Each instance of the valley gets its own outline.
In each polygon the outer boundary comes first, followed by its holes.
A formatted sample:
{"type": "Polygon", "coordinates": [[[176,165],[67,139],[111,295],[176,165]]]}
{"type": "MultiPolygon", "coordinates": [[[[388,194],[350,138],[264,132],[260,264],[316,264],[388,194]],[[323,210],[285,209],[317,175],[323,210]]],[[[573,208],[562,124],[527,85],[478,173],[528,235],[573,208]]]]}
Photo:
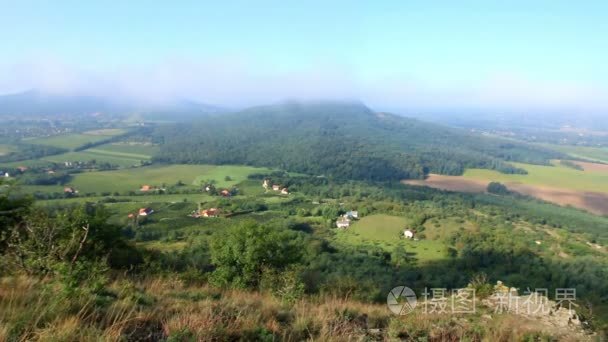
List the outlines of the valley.
{"type": "MultiPolygon", "coordinates": [[[[281,294],[295,282],[300,290],[295,298],[347,298],[352,303],[381,303],[393,284],[404,283],[419,291],[429,286],[466,287],[479,274],[520,288],[575,286],[586,299],[605,295],[608,287],[595,287],[604,278],[608,249],[608,217],[589,214],[605,214],[606,165],[576,160],[560,163],[555,157],[565,157],[562,152],[475,135],[384,113],[380,115],[357,103],[289,104],[245,110],[239,123],[231,115],[216,117],[214,131],[178,123],[154,123],[118,129],[123,123],[87,123],[86,130],[35,137],[6,139],[5,159],[0,165],[7,194],[32,199],[31,209],[56,226],[65,217],[90,217],[86,220],[113,227],[115,233],[108,262],[116,271],[129,266],[133,276],[176,277],[186,284],[204,286],[211,291],[235,287],[291,300],[281,294]],[[487,184],[495,180],[509,189],[531,197],[510,194],[487,194],[487,184]],[[263,252],[272,250],[279,263],[261,270],[256,268],[263,252]],[[12,160],[26,149],[38,157],[12,160]],[[255,259],[250,268],[229,266],[255,259]],[[580,276],[577,270],[584,265],[594,272],[580,276]],[[347,127],[340,125],[346,112],[351,116],[347,127]],[[463,142],[462,147],[449,146],[453,138],[463,142]],[[478,151],[476,145],[481,142],[490,147],[478,151]],[[424,135],[441,136],[431,143],[424,135]],[[561,207],[546,202],[572,206],[561,207]]],[[[604,324],[608,307],[597,306],[593,318],[597,324],[604,324]]],[[[151,287],[144,295],[157,296],[151,287]]],[[[169,295],[179,297],[185,288],[169,295]]],[[[23,220],[35,220],[37,216],[25,216],[23,220]]]]}

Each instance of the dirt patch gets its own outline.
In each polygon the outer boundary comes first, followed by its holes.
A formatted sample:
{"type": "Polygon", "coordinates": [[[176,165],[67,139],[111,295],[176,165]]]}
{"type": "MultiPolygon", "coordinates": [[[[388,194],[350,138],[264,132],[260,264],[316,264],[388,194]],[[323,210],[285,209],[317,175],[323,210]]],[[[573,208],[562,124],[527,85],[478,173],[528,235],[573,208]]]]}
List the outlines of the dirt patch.
{"type": "MultiPolygon", "coordinates": [[[[569,205],[576,208],[583,209],[598,215],[608,215],[608,194],[604,193],[565,189],[560,188],[525,184],[514,182],[506,182],[505,184],[509,190],[561,205],[569,205]]],[[[451,191],[477,193],[481,193],[486,192],[488,181],[471,179],[460,176],[450,176],[430,174],[428,178],[424,180],[404,180],[403,183],[411,185],[426,186],[451,191]]],[[[583,163],[601,167],[605,166],[608,173],[608,165],[592,163],[583,163]]]]}
{"type": "Polygon", "coordinates": [[[425,180],[407,180],[401,181],[405,184],[431,187],[451,191],[475,193],[485,192],[487,187],[488,181],[471,179],[464,178],[460,176],[450,176],[434,174],[430,174],[425,180]]]}
{"type": "Polygon", "coordinates": [[[604,172],[608,173],[608,164],[604,164],[588,162],[575,161],[571,161],[574,163],[582,167],[585,171],[598,172],[604,172]]]}
{"type": "Polygon", "coordinates": [[[534,185],[529,185],[518,183],[506,183],[505,185],[511,190],[520,193],[562,205],[569,205],[578,208],[584,209],[595,214],[602,215],[608,215],[608,194],[604,193],[581,191],[534,185]]]}

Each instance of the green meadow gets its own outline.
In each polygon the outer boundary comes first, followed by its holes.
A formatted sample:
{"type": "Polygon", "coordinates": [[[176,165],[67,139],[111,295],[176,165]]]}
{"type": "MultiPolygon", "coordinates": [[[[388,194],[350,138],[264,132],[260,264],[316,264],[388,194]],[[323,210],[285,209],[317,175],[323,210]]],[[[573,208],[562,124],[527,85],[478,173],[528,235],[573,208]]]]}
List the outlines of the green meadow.
{"type": "Polygon", "coordinates": [[[604,163],[608,163],[608,148],[604,147],[596,147],[578,146],[564,145],[550,144],[546,144],[542,146],[544,146],[567,154],[573,157],[577,158],[586,159],[586,160],[604,163]]]}
{"type": "Polygon", "coordinates": [[[439,260],[444,258],[444,244],[439,241],[428,240],[424,239],[416,241],[409,240],[402,238],[403,232],[409,222],[408,218],[382,214],[377,214],[364,217],[357,221],[348,228],[344,230],[337,230],[336,235],[337,241],[348,245],[372,245],[380,247],[389,252],[399,245],[403,247],[407,253],[411,253],[420,262],[439,260]]]}
{"type": "Polygon", "coordinates": [[[582,171],[567,167],[555,162],[553,166],[532,165],[530,164],[512,163],[516,166],[524,169],[529,173],[525,175],[517,174],[504,174],[493,170],[483,169],[467,169],[462,177],[480,180],[504,182],[517,182],[525,184],[554,187],[585,191],[608,192],[608,173],[606,172],[588,170],[582,171]]]}
{"type": "Polygon", "coordinates": [[[122,167],[140,166],[142,160],[147,160],[150,158],[142,158],[130,156],[111,154],[107,154],[103,152],[97,152],[94,150],[83,150],[85,151],[72,152],[44,157],[43,160],[58,163],[62,163],[67,161],[72,162],[86,162],[94,160],[98,163],[108,163],[122,167]]]}
{"type": "Polygon", "coordinates": [[[159,148],[157,145],[131,144],[126,142],[122,142],[118,143],[112,143],[101,145],[87,151],[94,151],[98,153],[103,153],[107,154],[120,155],[143,159],[150,159],[154,154],[158,152],[159,148]]]}
{"type": "Polygon", "coordinates": [[[39,138],[29,139],[25,140],[26,143],[52,146],[72,150],[89,143],[95,143],[126,132],[126,130],[118,129],[107,129],[105,130],[101,130],[79,133],[65,134],[39,138]]]}
{"type": "Polygon", "coordinates": [[[91,172],[76,174],[70,184],[82,192],[122,192],[131,190],[136,191],[144,184],[159,187],[163,185],[172,185],[180,181],[186,185],[199,186],[201,180],[217,180],[217,187],[228,187],[246,180],[248,175],[255,172],[265,172],[269,169],[240,166],[188,165],[156,165],[152,166],[109,171],[91,172]],[[230,177],[230,181],[225,180],[226,176],[230,177]]]}
{"type": "Polygon", "coordinates": [[[0,156],[5,155],[12,152],[16,151],[18,149],[14,146],[5,144],[0,144],[0,156]]]}

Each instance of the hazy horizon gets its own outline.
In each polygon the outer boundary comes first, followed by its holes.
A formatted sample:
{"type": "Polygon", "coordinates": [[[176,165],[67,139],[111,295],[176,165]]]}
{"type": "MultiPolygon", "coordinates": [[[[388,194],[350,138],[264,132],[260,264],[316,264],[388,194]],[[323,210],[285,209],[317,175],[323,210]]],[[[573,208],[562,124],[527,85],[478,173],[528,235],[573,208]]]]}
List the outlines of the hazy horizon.
{"type": "Polygon", "coordinates": [[[247,106],[279,101],[288,98],[311,99],[358,99],[375,108],[417,110],[474,109],[498,111],[554,111],[576,113],[604,113],[608,108],[608,69],[605,65],[606,46],[600,43],[608,28],[603,16],[608,6],[598,0],[580,4],[546,1],[531,3],[520,1],[494,5],[479,1],[444,5],[388,3],[371,5],[336,2],[329,4],[321,2],[295,3],[263,2],[254,7],[246,2],[218,3],[184,3],[180,6],[148,6],[143,1],[124,4],[53,2],[25,2],[5,4],[0,19],[0,35],[5,46],[0,62],[0,93],[5,94],[34,89],[52,93],[89,95],[149,101],[163,101],[177,98],[224,106],[247,106]]]}

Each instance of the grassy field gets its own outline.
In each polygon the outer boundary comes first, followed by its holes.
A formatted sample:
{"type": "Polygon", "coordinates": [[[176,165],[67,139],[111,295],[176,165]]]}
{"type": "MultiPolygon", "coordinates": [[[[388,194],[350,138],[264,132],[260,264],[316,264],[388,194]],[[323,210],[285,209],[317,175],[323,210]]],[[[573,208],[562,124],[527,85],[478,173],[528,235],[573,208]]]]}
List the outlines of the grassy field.
{"type": "Polygon", "coordinates": [[[96,152],[93,150],[83,150],[85,151],[74,152],[70,152],[62,154],[44,157],[43,160],[58,163],[62,163],[67,161],[72,162],[87,162],[93,160],[99,163],[108,163],[122,167],[140,166],[142,160],[147,160],[147,159],[121,155],[109,154],[96,152]]]}
{"type": "Polygon", "coordinates": [[[544,144],[543,146],[568,154],[573,157],[585,159],[592,161],[600,162],[604,163],[608,163],[608,148],[597,147],[575,146],[562,145],[552,144],[544,144]]]}
{"type": "Polygon", "coordinates": [[[172,185],[180,181],[188,185],[199,185],[198,180],[216,179],[218,187],[228,187],[236,184],[246,179],[249,174],[256,172],[264,172],[269,170],[265,169],[243,166],[186,165],[169,165],[167,166],[155,166],[109,171],[83,173],[75,175],[70,184],[83,193],[90,192],[122,192],[131,190],[136,191],[144,184],[160,187],[163,183],[167,185],[172,185]],[[231,177],[230,181],[224,180],[226,176],[231,177]]]}
{"type": "Polygon", "coordinates": [[[504,182],[516,182],[524,184],[554,187],[583,191],[604,192],[608,192],[608,172],[589,170],[582,171],[560,165],[556,163],[552,166],[547,166],[513,163],[516,166],[524,169],[528,171],[528,175],[510,174],[503,174],[496,171],[484,169],[470,169],[466,170],[463,176],[471,179],[504,182]]]}
{"type": "Polygon", "coordinates": [[[17,150],[15,146],[4,144],[0,144],[0,156],[5,155],[9,153],[13,152],[17,150]]]}
{"type": "Polygon", "coordinates": [[[26,142],[33,144],[46,145],[69,149],[72,150],[88,143],[95,143],[126,132],[125,130],[119,129],[107,129],[105,130],[99,130],[82,133],[78,133],[59,135],[41,138],[27,139],[26,142]]]}
{"type": "Polygon", "coordinates": [[[399,245],[403,246],[406,252],[413,254],[415,258],[421,262],[439,260],[444,258],[444,244],[440,242],[426,239],[417,241],[407,240],[400,237],[403,231],[409,222],[407,218],[387,215],[383,214],[365,216],[345,230],[339,230],[336,237],[339,242],[351,245],[374,245],[382,248],[389,252],[399,245]]]}
{"type": "Polygon", "coordinates": [[[98,146],[93,149],[87,151],[103,151],[100,153],[119,155],[129,156],[137,158],[146,159],[150,159],[160,148],[156,145],[131,144],[127,143],[111,143],[98,146]]]}
{"type": "MultiPolygon", "coordinates": [[[[38,160],[29,160],[2,164],[8,166],[37,166],[50,164],[48,162],[62,163],[67,161],[72,162],[87,162],[95,159],[99,163],[108,163],[122,167],[140,166],[142,161],[147,161],[151,159],[153,154],[157,152],[158,146],[134,145],[115,143],[98,146],[87,150],[75,152],[70,152],[62,154],[47,156],[38,160]]],[[[96,136],[90,135],[95,139],[103,136],[98,135],[96,136]]],[[[0,155],[2,151],[2,145],[0,145],[0,155]]]]}

